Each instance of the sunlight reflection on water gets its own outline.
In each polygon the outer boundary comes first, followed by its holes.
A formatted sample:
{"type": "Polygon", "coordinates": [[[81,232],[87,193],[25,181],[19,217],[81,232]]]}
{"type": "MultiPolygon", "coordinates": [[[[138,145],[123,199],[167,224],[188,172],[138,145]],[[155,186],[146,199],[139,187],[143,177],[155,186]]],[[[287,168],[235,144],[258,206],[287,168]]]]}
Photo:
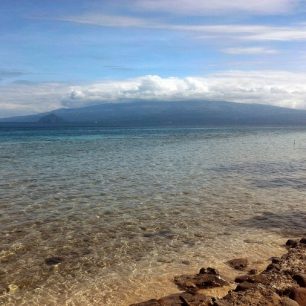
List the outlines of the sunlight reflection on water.
{"type": "Polygon", "coordinates": [[[0,290],[2,294],[0,304],[49,305],[126,305],[132,302],[176,291],[170,280],[174,274],[197,270],[200,266],[215,265],[225,269],[222,262],[245,253],[255,261],[282,251],[280,245],[286,237],[305,234],[306,216],[305,204],[306,164],[306,130],[266,128],[220,129],[109,130],[85,128],[81,129],[9,131],[0,130],[0,206],[1,210],[0,225],[2,236],[0,248],[0,290]],[[56,266],[46,264],[45,259],[54,256],[62,257],[62,262],[56,266]],[[9,284],[18,286],[14,293],[7,293],[9,284]]]}

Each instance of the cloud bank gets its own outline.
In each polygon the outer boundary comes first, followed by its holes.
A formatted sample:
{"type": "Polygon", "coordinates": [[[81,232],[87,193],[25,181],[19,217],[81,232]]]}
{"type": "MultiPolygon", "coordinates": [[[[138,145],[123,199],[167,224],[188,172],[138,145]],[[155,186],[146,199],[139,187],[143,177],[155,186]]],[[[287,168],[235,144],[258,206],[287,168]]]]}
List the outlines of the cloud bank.
{"type": "Polygon", "coordinates": [[[260,72],[236,72],[234,71],[210,75],[206,77],[190,77],[180,78],[174,77],[164,78],[154,75],[150,75],[127,80],[102,82],[84,86],[76,86],[72,87],[68,97],[64,98],[63,102],[65,106],[69,107],[85,105],[112,101],[112,102],[128,100],[154,100],[159,101],[168,100],[196,100],[200,99],[219,100],[247,103],[257,103],[288,107],[293,108],[306,108],[306,74],[302,74],[283,72],[264,71],[260,72]]]}
{"type": "Polygon", "coordinates": [[[292,11],[299,4],[299,0],[262,0],[256,1],[234,0],[216,0],[212,1],[208,0],[137,0],[132,3],[145,10],[162,11],[174,14],[192,14],[197,15],[220,14],[224,14],[234,12],[242,12],[254,15],[282,14],[292,11]]]}
{"type": "Polygon", "coordinates": [[[102,103],[115,103],[127,101],[150,100],[159,103],[163,101],[196,100],[218,100],[245,103],[258,103],[284,107],[306,109],[306,74],[275,71],[255,71],[251,72],[235,71],[223,72],[202,77],[187,77],[183,78],[173,77],[162,77],[155,75],[149,75],[123,80],[112,80],[72,86],[65,84],[55,83],[33,84],[13,84],[1,86],[0,109],[0,117],[42,112],[64,107],[69,108],[80,107],[102,103]]]}

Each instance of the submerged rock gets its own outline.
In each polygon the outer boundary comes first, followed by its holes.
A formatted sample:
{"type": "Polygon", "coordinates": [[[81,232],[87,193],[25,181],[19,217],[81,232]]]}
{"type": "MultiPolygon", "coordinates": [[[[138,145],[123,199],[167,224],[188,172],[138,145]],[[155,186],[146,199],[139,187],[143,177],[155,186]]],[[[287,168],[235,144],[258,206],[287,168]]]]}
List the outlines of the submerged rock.
{"type": "Polygon", "coordinates": [[[178,294],[174,294],[161,299],[158,302],[163,306],[207,306],[211,305],[211,298],[209,298],[201,294],[192,294],[185,292],[184,293],[178,294]]]}
{"type": "Polygon", "coordinates": [[[157,301],[159,300],[153,299],[143,302],[130,305],[131,306],[158,306],[162,305],[157,301]]]}
{"type": "Polygon", "coordinates": [[[288,247],[293,248],[297,246],[298,245],[298,241],[292,239],[288,239],[290,240],[287,240],[286,245],[288,247]]]}
{"type": "Polygon", "coordinates": [[[133,306],[208,306],[212,305],[211,298],[204,296],[206,295],[198,294],[193,294],[185,292],[181,293],[180,293],[169,295],[158,300],[154,299],[144,302],[130,305],[133,306]]]}
{"type": "Polygon", "coordinates": [[[63,262],[64,259],[62,257],[54,256],[55,257],[50,257],[46,259],[45,258],[45,263],[48,265],[53,266],[51,265],[56,265],[62,262],[63,262]]]}
{"type": "Polygon", "coordinates": [[[190,265],[190,261],[186,260],[182,260],[181,263],[185,265],[190,265]]]}
{"type": "Polygon", "coordinates": [[[236,258],[238,259],[229,260],[227,263],[228,265],[237,270],[245,270],[248,265],[248,259],[244,258],[236,258]]]}

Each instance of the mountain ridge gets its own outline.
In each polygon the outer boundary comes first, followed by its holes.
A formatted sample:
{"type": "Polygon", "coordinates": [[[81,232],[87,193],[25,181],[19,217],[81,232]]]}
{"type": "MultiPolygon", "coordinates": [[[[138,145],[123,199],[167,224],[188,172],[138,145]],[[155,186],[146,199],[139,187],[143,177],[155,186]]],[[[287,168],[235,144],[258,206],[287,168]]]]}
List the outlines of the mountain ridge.
{"type": "Polygon", "coordinates": [[[306,125],[306,110],[299,110],[260,104],[249,104],[221,101],[165,101],[163,102],[141,101],[135,102],[105,103],[80,108],[60,109],[48,112],[32,115],[7,118],[0,118],[1,125],[12,123],[42,125],[93,125],[109,127],[125,126],[129,127],[148,126],[196,126],[219,125],[306,125]]]}

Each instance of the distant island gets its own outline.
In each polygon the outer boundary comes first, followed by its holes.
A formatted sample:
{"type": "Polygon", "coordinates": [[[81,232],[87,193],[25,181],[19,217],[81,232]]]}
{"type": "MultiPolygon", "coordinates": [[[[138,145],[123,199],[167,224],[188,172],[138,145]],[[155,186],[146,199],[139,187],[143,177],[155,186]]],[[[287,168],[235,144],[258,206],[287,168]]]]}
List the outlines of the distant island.
{"type": "Polygon", "coordinates": [[[139,101],[137,102],[105,103],[81,108],[64,109],[60,109],[50,112],[32,115],[7,118],[0,119],[1,126],[8,124],[22,124],[44,126],[86,125],[91,126],[114,127],[182,127],[221,126],[244,125],[265,125],[272,126],[293,125],[306,126],[306,111],[278,107],[259,104],[247,104],[219,101],[170,101],[166,102],[148,101],[139,101]]]}

